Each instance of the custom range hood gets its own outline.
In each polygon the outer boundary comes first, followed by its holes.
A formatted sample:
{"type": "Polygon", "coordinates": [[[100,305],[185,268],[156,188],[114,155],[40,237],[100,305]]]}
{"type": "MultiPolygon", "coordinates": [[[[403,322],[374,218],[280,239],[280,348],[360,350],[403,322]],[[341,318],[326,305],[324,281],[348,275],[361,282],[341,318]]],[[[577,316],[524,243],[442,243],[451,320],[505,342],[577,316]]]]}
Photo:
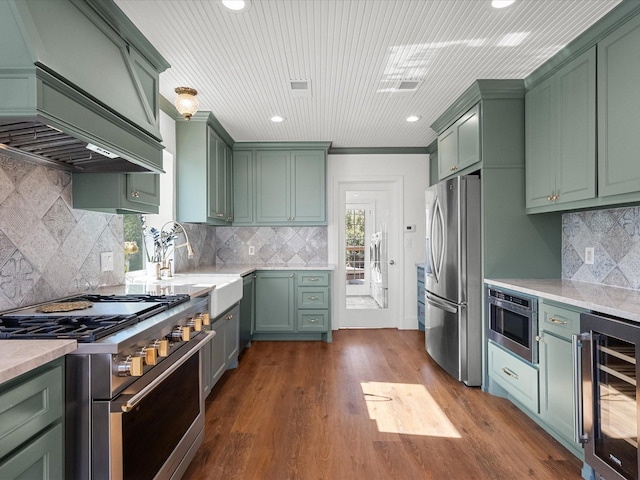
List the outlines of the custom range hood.
{"type": "Polygon", "coordinates": [[[74,172],[143,172],[162,173],[162,148],[159,127],[159,74],[170,66],[111,0],[0,0],[0,92],[0,155],[40,162],[74,172]]]}

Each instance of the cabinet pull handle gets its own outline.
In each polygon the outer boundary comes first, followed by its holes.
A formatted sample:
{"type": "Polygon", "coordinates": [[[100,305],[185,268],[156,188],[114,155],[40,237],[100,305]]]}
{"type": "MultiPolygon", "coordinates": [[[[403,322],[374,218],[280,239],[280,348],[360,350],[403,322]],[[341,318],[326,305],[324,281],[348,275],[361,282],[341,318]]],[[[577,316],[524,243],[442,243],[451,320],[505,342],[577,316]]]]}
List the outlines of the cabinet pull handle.
{"type": "Polygon", "coordinates": [[[317,300],[320,298],[317,296],[310,296],[306,298],[309,300],[317,300]]]}
{"type": "Polygon", "coordinates": [[[140,195],[138,191],[135,191],[131,192],[132,199],[133,198],[139,198],[140,195]]]}
{"type": "Polygon", "coordinates": [[[307,281],[311,282],[315,282],[319,281],[319,278],[317,277],[310,277],[312,278],[308,278],[307,281]]]}
{"type": "Polygon", "coordinates": [[[223,218],[225,216],[224,213],[218,213],[217,216],[219,218],[223,218]]]}
{"type": "Polygon", "coordinates": [[[315,318],[308,319],[308,322],[311,323],[317,323],[318,321],[318,319],[316,318],[315,318]]]}
{"type": "Polygon", "coordinates": [[[549,195],[548,197],[547,195],[547,200],[549,201],[553,201],[554,199],[554,195],[549,195]]]}
{"type": "Polygon", "coordinates": [[[505,374],[516,379],[519,379],[519,376],[514,372],[505,367],[503,367],[502,370],[505,374]]]}
{"type": "Polygon", "coordinates": [[[226,319],[227,320],[231,320],[233,319],[233,315],[231,314],[232,315],[228,315],[226,319]]]}
{"type": "Polygon", "coordinates": [[[565,320],[561,320],[554,318],[556,317],[551,317],[549,321],[555,324],[563,325],[567,325],[567,321],[565,320]]]}
{"type": "Polygon", "coordinates": [[[457,170],[457,166],[451,166],[450,169],[450,171],[455,171],[457,170]]]}
{"type": "Polygon", "coordinates": [[[293,274],[291,274],[290,273],[289,278],[293,278],[293,274]]]}

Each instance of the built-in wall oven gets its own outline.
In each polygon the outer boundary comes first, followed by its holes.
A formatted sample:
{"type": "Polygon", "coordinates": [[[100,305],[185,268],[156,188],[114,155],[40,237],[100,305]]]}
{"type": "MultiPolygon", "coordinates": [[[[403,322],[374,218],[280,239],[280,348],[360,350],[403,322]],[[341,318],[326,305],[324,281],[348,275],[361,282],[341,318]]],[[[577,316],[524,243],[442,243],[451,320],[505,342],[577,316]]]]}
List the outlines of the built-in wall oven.
{"type": "Polygon", "coordinates": [[[638,439],[638,370],[640,363],[640,324],[599,314],[585,313],[581,315],[581,335],[574,335],[574,370],[582,373],[576,377],[576,440],[584,445],[585,461],[595,472],[595,478],[609,480],[615,479],[638,480],[639,468],[638,439]]]}
{"type": "Polygon", "coordinates": [[[493,287],[486,287],[486,304],[488,323],[488,338],[498,344],[529,362],[534,364],[538,362],[538,351],[536,337],[538,328],[537,319],[537,299],[523,294],[508,291],[493,287]]]}

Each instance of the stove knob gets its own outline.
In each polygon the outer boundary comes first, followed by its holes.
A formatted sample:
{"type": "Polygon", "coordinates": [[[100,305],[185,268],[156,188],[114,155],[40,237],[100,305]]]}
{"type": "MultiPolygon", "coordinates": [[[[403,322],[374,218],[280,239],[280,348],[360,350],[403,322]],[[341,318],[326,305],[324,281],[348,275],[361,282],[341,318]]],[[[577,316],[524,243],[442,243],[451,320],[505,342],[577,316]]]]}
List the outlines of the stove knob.
{"type": "Polygon", "coordinates": [[[203,327],[203,322],[202,317],[199,315],[189,320],[188,325],[194,329],[194,331],[198,331],[196,332],[202,331],[203,327]]]}
{"type": "Polygon", "coordinates": [[[154,341],[151,345],[153,348],[157,350],[159,358],[160,357],[167,357],[169,354],[169,340],[165,339],[161,339],[163,340],[158,340],[154,341]]]}
{"type": "Polygon", "coordinates": [[[156,347],[152,345],[145,347],[141,350],[141,356],[144,360],[145,364],[150,365],[156,365],[157,361],[158,351],[156,347]]]}
{"type": "Polygon", "coordinates": [[[191,331],[192,331],[191,327],[187,325],[182,327],[182,340],[185,341],[185,342],[190,340],[191,338],[191,331]]]}
{"type": "Polygon", "coordinates": [[[125,359],[118,362],[117,366],[118,376],[142,376],[144,367],[143,358],[139,356],[130,356],[125,359]]]}
{"type": "Polygon", "coordinates": [[[191,326],[176,326],[169,335],[170,338],[175,341],[189,341],[191,337],[191,326]]]}
{"type": "Polygon", "coordinates": [[[200,314],[201,318],[202,316],[203,325],[207,325],[206,326],[210,325],[210,315],[208,312],[205,312],[200,314]]]}

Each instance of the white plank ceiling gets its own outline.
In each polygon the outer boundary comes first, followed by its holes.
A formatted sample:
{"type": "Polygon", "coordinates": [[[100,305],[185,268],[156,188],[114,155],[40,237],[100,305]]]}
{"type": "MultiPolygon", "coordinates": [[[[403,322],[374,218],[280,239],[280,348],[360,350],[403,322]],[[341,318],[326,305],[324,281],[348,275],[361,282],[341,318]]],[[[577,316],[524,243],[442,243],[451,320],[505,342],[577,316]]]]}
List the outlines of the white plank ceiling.
{"type": "Polygon", "coordinates": [[[476,79],[524,78],[618,4],[621,0],[520,0],[506,9],[493,9],[489,0],[255,0],[247,13],[230,13],[216,0],[115,0],[118,5],[173,66],[161,75],[160,93],[173,103],[175,86],[187,86],[197,89],[201,110],[211,110],[235,141],[331,141],[333,147],[424,147],[436,138],[429,125],[476,79]],[[310,81],[311,96],[295,96],[290,87],[290,80],[310,81]],[[400,80],[421,80],[417,91],[400,93],[394,90],[400,80]],[[270,117],[277,114],[286,118],[281,124],[271,123],[270,117]],[[408,115],[421,115],[421,120],[411,124],[405,120],[408,115]]]}

